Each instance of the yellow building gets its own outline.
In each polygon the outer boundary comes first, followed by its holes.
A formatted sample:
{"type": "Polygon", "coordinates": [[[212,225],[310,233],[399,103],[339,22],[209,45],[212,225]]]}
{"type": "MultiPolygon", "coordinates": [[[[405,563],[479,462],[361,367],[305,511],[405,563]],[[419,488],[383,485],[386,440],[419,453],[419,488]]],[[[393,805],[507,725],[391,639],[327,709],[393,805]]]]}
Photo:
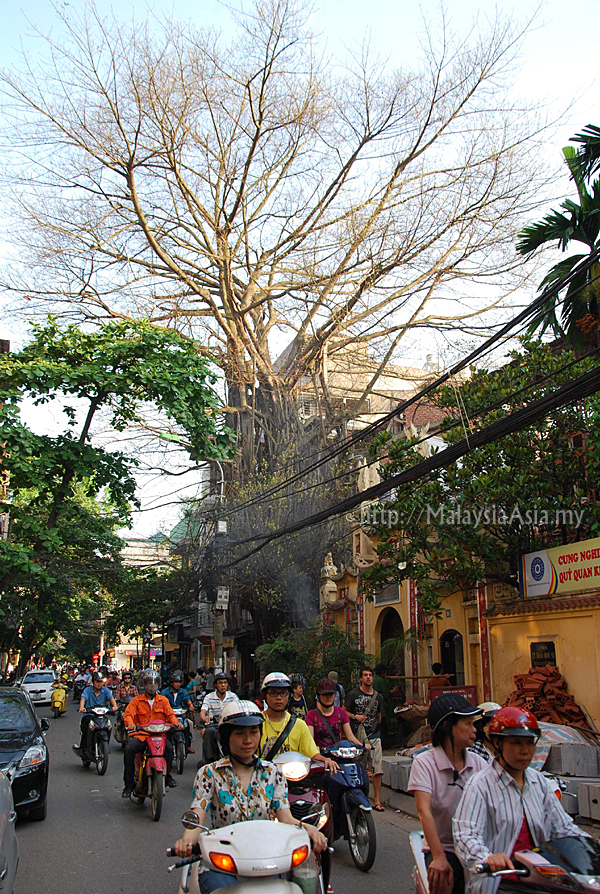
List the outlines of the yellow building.
{"type": "Polygon", "coordinates": [[[522,559],[520,573],[520,593],[511,599],[497,600],[488,611],[494,690],[496,700],[503,702],[514,687],[514,674],[527,672],[534,665],[555,664],[566,681],[569,693],[600,730],[600,546],[600,538],[525,555],[522,559]]]}

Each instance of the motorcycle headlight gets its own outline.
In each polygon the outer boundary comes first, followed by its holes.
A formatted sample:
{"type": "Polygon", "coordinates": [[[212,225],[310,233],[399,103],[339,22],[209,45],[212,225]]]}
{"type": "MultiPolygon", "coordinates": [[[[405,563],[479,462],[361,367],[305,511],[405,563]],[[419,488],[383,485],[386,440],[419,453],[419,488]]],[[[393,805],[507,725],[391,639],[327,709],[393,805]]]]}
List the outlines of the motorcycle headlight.
{"type": "Polygon", "coordinates": [[[46,760],[47,752],[45,746],[31,746],[26,752],[19,762],[18,767],[20,769],[24,769],[38,765],[46,760]]]}
{"type": "Polygon", "coordinates": [[[107,728],[110,729],[112,728],[112,723],[110,719],[107,722],[107,728]]]}
{"type": "Polygon", "coordinates": [[[95,722],[92,720],[91,719],[88,725],[88,729],[94,729],[96,726],[95,722]]]}
{"type": "Polygon", "coordinates": [[[295,761],[291,761],[281,765],[281,769],[286,779],[293,781],[298,781],[304,779],[308,774],[310,767],[310,761],[305,762],[295,761]]]}

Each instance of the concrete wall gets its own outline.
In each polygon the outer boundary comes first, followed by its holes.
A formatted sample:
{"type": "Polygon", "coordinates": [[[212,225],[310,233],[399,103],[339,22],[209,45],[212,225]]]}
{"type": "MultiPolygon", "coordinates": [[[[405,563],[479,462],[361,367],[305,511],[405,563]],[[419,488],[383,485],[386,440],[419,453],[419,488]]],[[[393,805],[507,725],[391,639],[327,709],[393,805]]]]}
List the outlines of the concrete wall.
{"type": "Polygon", "coordinates": [[[514,687],[513,674],[527,672],[530,666],[530,644],[537,641],[551,641],[555,642],[557,666],[567,683],[569,692],[584,710],[588,712],[595,724],[600,728],[600,690],[598,660],[597,656],[600,645],[600,609],[587,610],[559,611],[490,618],[490,642],[492,658],[493,686],[493,699],[502,703],[514,687]]]}

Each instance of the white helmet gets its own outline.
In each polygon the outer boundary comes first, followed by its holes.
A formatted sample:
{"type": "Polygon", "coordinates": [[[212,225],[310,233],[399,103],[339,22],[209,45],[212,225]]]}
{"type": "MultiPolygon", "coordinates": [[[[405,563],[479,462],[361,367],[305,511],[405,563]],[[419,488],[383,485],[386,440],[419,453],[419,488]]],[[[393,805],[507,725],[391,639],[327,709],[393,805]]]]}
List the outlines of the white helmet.
{"type": "Polygon", "coordinates": [[[246,700],[232,700],[223,710],[219,719],[219,728],[225,725],[240,726],[263,726],[264,718],[258,707],[252,701],[246,700]]]}
{"type": "Polygon", "coordinates": [[[480,719],[481,721],[486,722],[492,718],[501,708],[501,705],[497,703],[489,701],[490,702],[484,702],[478,705],[478,708],[483,712],[483,716],[480,719]]]}
{"type": "Polygon", "coordinates": [[[262,683],[262,691],[269,688],[287,688],[291,694],[292,688],[292,684],[288,676],[281,672],[274,672],[266,675],[262,683]]]}

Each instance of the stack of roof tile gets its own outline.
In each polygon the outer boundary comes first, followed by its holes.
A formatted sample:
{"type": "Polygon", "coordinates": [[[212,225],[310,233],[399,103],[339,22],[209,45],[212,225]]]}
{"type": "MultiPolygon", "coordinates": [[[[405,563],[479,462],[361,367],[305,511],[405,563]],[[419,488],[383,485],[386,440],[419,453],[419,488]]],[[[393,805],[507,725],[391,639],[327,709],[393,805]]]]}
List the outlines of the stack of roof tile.
{"type": "Polygon", "coordinates": [[[555,666],[549,664],[543,667],[531,668],[528,673],[514,675],[515,688],[510,694],[504,705],[513,705],[526,708],[540,721],[579,727],[590,729],[582,710],[572,696],[568,694],[566,682],[555,666]]]}

